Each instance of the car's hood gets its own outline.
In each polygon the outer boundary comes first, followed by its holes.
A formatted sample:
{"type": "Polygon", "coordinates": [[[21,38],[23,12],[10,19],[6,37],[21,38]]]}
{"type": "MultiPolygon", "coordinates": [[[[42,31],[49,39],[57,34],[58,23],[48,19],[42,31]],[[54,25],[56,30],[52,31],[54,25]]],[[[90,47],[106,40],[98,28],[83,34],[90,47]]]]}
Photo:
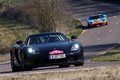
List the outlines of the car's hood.
{"type": "Polygon", "coordinates": [[[71,47],[71,42],[56,42],[52,43],[45,43],[32,45],[32,47],[39,49],[41,51],[48,51],[57,50],[61,50],[68,51],[71,47]]]}

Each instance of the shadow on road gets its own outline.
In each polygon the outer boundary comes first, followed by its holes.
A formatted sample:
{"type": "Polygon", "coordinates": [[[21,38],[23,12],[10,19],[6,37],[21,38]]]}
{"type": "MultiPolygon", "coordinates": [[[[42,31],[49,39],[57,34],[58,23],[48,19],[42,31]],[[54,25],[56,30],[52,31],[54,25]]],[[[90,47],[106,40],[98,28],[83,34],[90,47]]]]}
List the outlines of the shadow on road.
{"type": "Polygon", "coordinates": [[[118,45],[120,43],[112,43],[110,44],[100,44],[96,45],[84,46],[84,51],[87,52],[91,52],[104,51],[112,48],[118,45]]]}
{"type": "Polygon", "coordinates": [[[106,50],[112,49],[120,43],[112,43],[110,44],[100,44],[96,45],[84,46],[85,56],[85,61],[87,61],[91,60],[91,59],[101,55],[101,53],[105,53],[106,50]],[[99,52],[99,53],[98,54],[98,52],[99,52]]]}
{"type": "Polygon", "coordinates": [[[15,72],[9,71],[2,71],[4,72],[0,72],[0,74],[6,74],[13,73],[15,72]]]}
{"type": "Polygon", "coordinates": [[[106,3],[119,4],[120,6],[120,0],[91,0],[94,1],[105,2],[106,3]]]}

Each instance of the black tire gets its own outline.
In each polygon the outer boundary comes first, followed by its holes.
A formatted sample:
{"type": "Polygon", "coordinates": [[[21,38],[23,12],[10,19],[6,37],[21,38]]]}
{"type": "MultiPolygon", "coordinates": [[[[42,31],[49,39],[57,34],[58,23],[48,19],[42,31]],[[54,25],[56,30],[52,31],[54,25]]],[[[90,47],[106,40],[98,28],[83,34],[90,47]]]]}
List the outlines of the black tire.
{"type": "Polygon", "coordinates": [[[81,49],[81,54],[77,57],[75,58],[74,56],[75,60],[78,60],[82,62],[80,62],[74,63],[74,66],[83,66],[84,64],[84,51],[82,46],[81,49]]]}
{"type": "Polygon", "coordinates": [[[105,25],[108,25],[107,21],[105,25]]]}
{"type": "Polygon", "coordinates": [[[24,56],[22,52],[21,55],[21,66],[23,71],[27,70],[26,69],[26,66],[24,60],[24,56]]]}
{"type": "Polygon", "coordinates": [[[91,28],[89,24],[87,25],[87,29],[90,29],[91,28]]]}
{"type": "Polygon", "coordinates": [[[108,23],[105,24],[108,25],[108,23]]]}
{"type": "Polygon", "coordinates": [[[21,67],[16,66],[14,62],[14,58],[11,52],[10,54],[10,58],[12,71],[14,72],[21,71],[21,67]]]}
{"type": "Polygon", "coordinates": [[[59,65],[60,69],[61,68],[69,67],[71,65],[59,65]]]}
{"type": "Polygon", "coordinates": [[[74,66],[83,66],[85,64],[83,63],[76,63],[78,64],[74,64],[74,66]]]}
{"type": "Polygon", "coordinates": [[[21,54],[21,66],[23,71],[33,70],[32,69],[31,67],[27,67],[24,61],[24,56],[25,55],[21,54]]]}

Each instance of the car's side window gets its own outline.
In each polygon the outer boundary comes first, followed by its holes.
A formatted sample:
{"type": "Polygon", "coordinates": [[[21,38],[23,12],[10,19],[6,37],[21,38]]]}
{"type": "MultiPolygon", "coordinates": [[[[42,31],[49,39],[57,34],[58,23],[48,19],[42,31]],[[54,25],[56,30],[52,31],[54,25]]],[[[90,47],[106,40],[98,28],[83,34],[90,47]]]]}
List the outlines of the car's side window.
{"type": "Polygon", "coordinates": [[[29,37],[27,43],[27,45],[30,45],[42,43],[41,40],[40,41],[38,37],[36,37],[32,36],[34,37],[29,37]]]}
{"type": "Polygon", "coordinates": [[[26,42],[26,45],[29,45],[30,41],[30,38],[28,38],[26,42]]]}

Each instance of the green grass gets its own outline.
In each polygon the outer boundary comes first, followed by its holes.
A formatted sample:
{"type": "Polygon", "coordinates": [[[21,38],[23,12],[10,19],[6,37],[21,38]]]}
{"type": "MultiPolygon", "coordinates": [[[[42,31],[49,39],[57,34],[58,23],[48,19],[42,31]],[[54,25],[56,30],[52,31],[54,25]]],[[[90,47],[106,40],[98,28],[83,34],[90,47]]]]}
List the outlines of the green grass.
{"type": "Polygon", "coordinates": [[[11,55],[7,54],[3,54],[5,55],[0,54],[0,63],[3,62],[9,61],[10,59],[9,55],[10,56],[11,55]]]}
{"type": "Polygon", "coordinates": [[[37,30],[34,28],[28,25],[26,25],[14,20],[9,20],[4,18],[0,18],[0,54],[3,54],[7,52],[8,50],[9,52],[9,50],[13,44],[15,44],[16,41],[19,40],[25,41],[25,39],[28,35],[33,33],[37,33],[37,30]]]}
{"type": "Polygon", "coordinates": [[[67,21],[68,25],[67,26],[69,31],[68,31],[67,35],[70,39],[70,36],[75,35],[75,36],[79,36],[82,32],[83,31],[83,27],[82,23],[78,20],[75,19],[71,17],[67,19],[70,19],[68,20],[67,21]]]}
{"type": "Polygon", "coordinates": [[[113,61],[120,61],[120,45],[115,48],[116,49],[109,50],[104,54],[101,55],[95,58],[91,59],[91,61],[96,62],[106,62],[110,61],[108,62],[113,61]]]}

